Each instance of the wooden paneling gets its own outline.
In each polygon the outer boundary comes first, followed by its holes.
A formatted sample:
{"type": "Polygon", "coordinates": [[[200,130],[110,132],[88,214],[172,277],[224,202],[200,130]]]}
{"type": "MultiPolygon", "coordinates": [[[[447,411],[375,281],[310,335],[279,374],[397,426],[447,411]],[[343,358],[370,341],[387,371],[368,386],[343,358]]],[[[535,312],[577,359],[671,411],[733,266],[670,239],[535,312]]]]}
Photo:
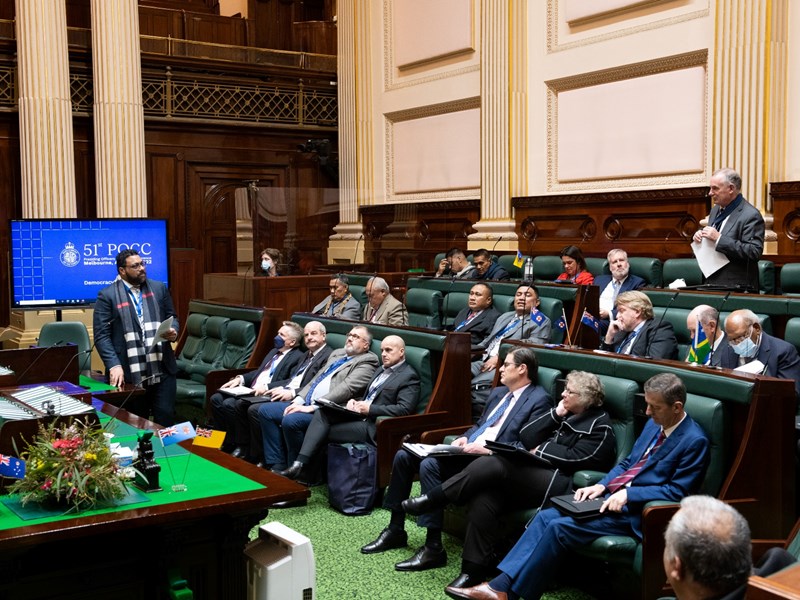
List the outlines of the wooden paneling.
{"type": "Polygon", "coordinates": [[[10,240],[9,235],[8,220],[19,217],[21,213],[20,166],[20,152],[18,122],[17,114],[5,113],[0,113],[0,173],[4,173],[0,180],[0,244],[0,254],[4,268],[0,268],[0,325],[5,326],[9,325],[10,305],[9,292],[10,282],[8,268],[10,258],[8,254],[10,240]]]}
{"type": "Polygon", "coordinates": [[[170,247],[170,292],[181,326],[185,325],[188,314],[188,305],[190,300],[203,297],[203,256],[200,250],[188,248],[176,248],[170,247]]]}
{"type": "Polygon", "coordinates": [[[333,55],[337,55],[337,24],[334,22],[316,21],[306,21],[293,23],[293,30],[295,51],[333,55]]]}
{"type": "Polygon", "coordinates": [[[799,250],[798,245],[800,241],[800,180],[790,182],[770,183],[770,198],[772,202],[774,221],[773,228],[778,236],[778,254],[797,255],[799,250]]]}

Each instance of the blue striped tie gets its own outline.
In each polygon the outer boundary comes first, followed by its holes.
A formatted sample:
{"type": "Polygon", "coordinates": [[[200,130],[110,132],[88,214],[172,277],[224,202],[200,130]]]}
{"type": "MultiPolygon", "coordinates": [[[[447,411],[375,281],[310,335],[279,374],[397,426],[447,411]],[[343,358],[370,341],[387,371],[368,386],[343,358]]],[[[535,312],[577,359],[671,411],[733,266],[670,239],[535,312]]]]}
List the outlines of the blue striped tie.
{"type": "Polygon", "coordinates": [[[508,408],[513,397],[513,392],[509,392],[504,398],[503,400],[482,425],[471,434],[468,439],[468,443],[472,443],[490,427],[496,424],[497,422],[508,408]]]}
{"type": "Polygon", "coordinates": [[[323,380],[353,357],[347,356],[341,358],[331,365],[319,376],[314,380],[305,398],[304,405],[310,405],[316,388],[323,380]]]}

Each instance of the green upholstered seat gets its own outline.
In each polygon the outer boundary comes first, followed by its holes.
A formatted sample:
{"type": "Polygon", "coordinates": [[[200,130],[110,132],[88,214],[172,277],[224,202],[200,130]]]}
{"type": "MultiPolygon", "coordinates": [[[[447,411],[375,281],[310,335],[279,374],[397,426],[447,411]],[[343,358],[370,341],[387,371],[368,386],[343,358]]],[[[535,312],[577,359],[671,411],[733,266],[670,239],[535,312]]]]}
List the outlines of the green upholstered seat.
{"type": "Polygon", "coordinates": [[[361,285],[350,283],[349,286],[349,291],[356,300],[361,304],[362,308],[369,302],[366,295],[366,287],[361,285]]]}
{"type": "Polygon", "coordinates": [[[92,347],[86,326],[82,322],[76,321],[56,321],[43,324],[37,340],[37,346],[47,347],[57,345],[62,345],[66,343],[75,344],[79,353],[84,353],[79,355],[79,359],[78,367],[80,372],[91,370],[91,355],[89,351],[92,347]]]}
{"type": "MultiPolygon", "coordinates": [[[[506,270],[509,274],[511,279],[522,279],[523,275],[523,267],[519,267],[513,264],[516,259],[516,254],[512,254],[510,255],[503,255],[498,258],[498,264],[506,270]]],[[[524,267],[524,262],[527,256],[523,256],[523,265],[524,267]]]]}
{"type": "Polygon", "coordinates": [[[664,282],[663,269],[663,265],[660,259],[652,257],[629,257],[628,261],[630,265],[630,273],[638,276],[645,280],[647,287],[662,287],[664,282]]]}
{"type": "Polygon", "coordinates": [[[563,342],[565,335],[565,331],[557,326],[558,321],[563,312],[563,305],[562,301],[556,298],[541,296],[540,301],[539,310],[543,313],[550,319],[552,327],[551,328],[550,343],[559,344],[563,342]]]}
{"type": "Polygon", "coordinates": [[[785,327],[784,338],[785,341],[795,346],[800,353],[800,317],[792,317],[787,322],[785,327]]]}
{"type": "Polygon", "coordinates": [[[189,365],[199,359],[203,349],[206,339],[206,323],[209,315],[198,313],[192,313],[187,319],[185,327],[187,331],[187,336],[180,354],[181,355],[176,358],[179,372],[187,372],[189,365]]]}
{"type": "Polygon", "coordinates": [[[672,258],[665,261],[663,265],[663,284],[665,287],[677,279],[683,279],[686,285],[699,285],[703,283],[703,276],[695,258],[672,258]]]}
{"type": "Polygon", "coordinates": [[[221,364],[219,368],[228,369],[236,369],[245,367],[254,349],[256,338],[255,327],[252,322],[239,320],[232,320],[227,324],[226,335],[226,345],[221,364]]]}
{"type": "Polygon", "coordinates": [[[795,295],[800,295],[800,263],[787,263],[780,269],[780,286],[782,294],[795,295]]]}
{"type": "Polygon", "coordinates": [[[586,260],[587,268],[592,274],[595,278],[600,275],[609,273],[608,267],[608,263],[606,258],[586,257],[585,260],[586,260]]]}
{"type": "Polygon", "coordinates": [[[494,293],[493,298],[493,303],[496,310],[501,314],[511,311],[515,309],[514,305],[515,297],[511,295],[501,294],[494,293]]]}
{"type": "Polygon", "coordinates": [[[545,255],[533,257],[533,267],[535,280],[548,281],[554,281],[563,271],[563,267],[560,256],[545,255]]]}
{"type": "Polygon", "coordinates": [[[776,280],[775,267],[772,261],[762,259],[758,261],[758,272],[760,293],[770,295],[775,294],[776,288],[776,280]]]}
{"type": "Polygon", "coordinates": [[[411,288],[406,292],[405,303],[407,308],[409,320],[409,326],[426,328],[439,330],[442,326],[442,321],[441,314],[443,297],[441,291],[421,288],[411,288]]]}
{"type": "Polygon", "coordinates": [[[467,307],[469,295],[469,292],[449,292],[444,296],[442,304],[442,323],[445,328],[451,328],[458,324],[454,322],[456,316],[463,308],[467,307]]]}

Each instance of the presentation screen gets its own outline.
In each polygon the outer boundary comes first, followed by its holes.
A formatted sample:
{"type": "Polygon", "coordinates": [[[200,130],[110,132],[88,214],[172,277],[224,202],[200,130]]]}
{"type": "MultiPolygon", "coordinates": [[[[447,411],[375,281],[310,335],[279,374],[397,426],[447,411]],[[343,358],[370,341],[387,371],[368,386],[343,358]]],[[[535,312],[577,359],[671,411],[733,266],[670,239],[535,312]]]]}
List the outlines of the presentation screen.
{"type": "Polygon", "coordinates": [[[29,220],[12,220],[10,231],[12,281],[12,308],[24,309],[62,308],[88,306],[95,302],[99,290],[113,282],[117,276],[116,255],[124,249],[136,249],[145,263],[148,278],[161,281],[168,285],[168,257],[166,220],[154,219],[95,219],[89,220],[67,219],[48,220],[33,219],[29,220]]]}

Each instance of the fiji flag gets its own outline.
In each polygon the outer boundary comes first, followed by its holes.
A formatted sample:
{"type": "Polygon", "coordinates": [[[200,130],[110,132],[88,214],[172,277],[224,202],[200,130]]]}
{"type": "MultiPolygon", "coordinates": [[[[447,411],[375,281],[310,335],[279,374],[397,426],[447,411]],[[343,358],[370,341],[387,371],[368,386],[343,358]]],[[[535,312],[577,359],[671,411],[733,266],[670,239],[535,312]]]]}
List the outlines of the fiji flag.
{"type": "Polygon", "coordinates": [[[22,479],[25,477],[26,469],[26,463],[20,459],[10,456],[0,454],[0,476],[18,479],[22,479]]]}
{"type": "Polygon", "coordinates": [[[703,329],[698,323],[689,353],[688,358],[688,362],[704,364],[709,364],[710,356],[711,347],[703,329]]]}
{"type": "Polygon", "coordinates": [[[522,267],[524,263],[523,256],[519,250],[517,250],[516,256],[513,262],[513,265],[518,268],[522,267]]]}
{"type": "Polygon", "coordinates": [[[165,447],[185,440],[192,439],[197,435],[192,424],[188,421],[173,426],[158,430],[158,434],[162,441],[162,443],[165,447]]]}
{"type": "Polygon", "coordinates": [[[541,324],[544,320],[546,318],[544,314],[535,307],[532,308],[530,315],[531,321],[537,324],[541,324]]]}
{"type": "Polygon", "coordinates": [[[584,311],[581,322],[586,325],[592,329],[596,332],[599,332],[600,324],[596,318],[587,311],[584,311]]]}

